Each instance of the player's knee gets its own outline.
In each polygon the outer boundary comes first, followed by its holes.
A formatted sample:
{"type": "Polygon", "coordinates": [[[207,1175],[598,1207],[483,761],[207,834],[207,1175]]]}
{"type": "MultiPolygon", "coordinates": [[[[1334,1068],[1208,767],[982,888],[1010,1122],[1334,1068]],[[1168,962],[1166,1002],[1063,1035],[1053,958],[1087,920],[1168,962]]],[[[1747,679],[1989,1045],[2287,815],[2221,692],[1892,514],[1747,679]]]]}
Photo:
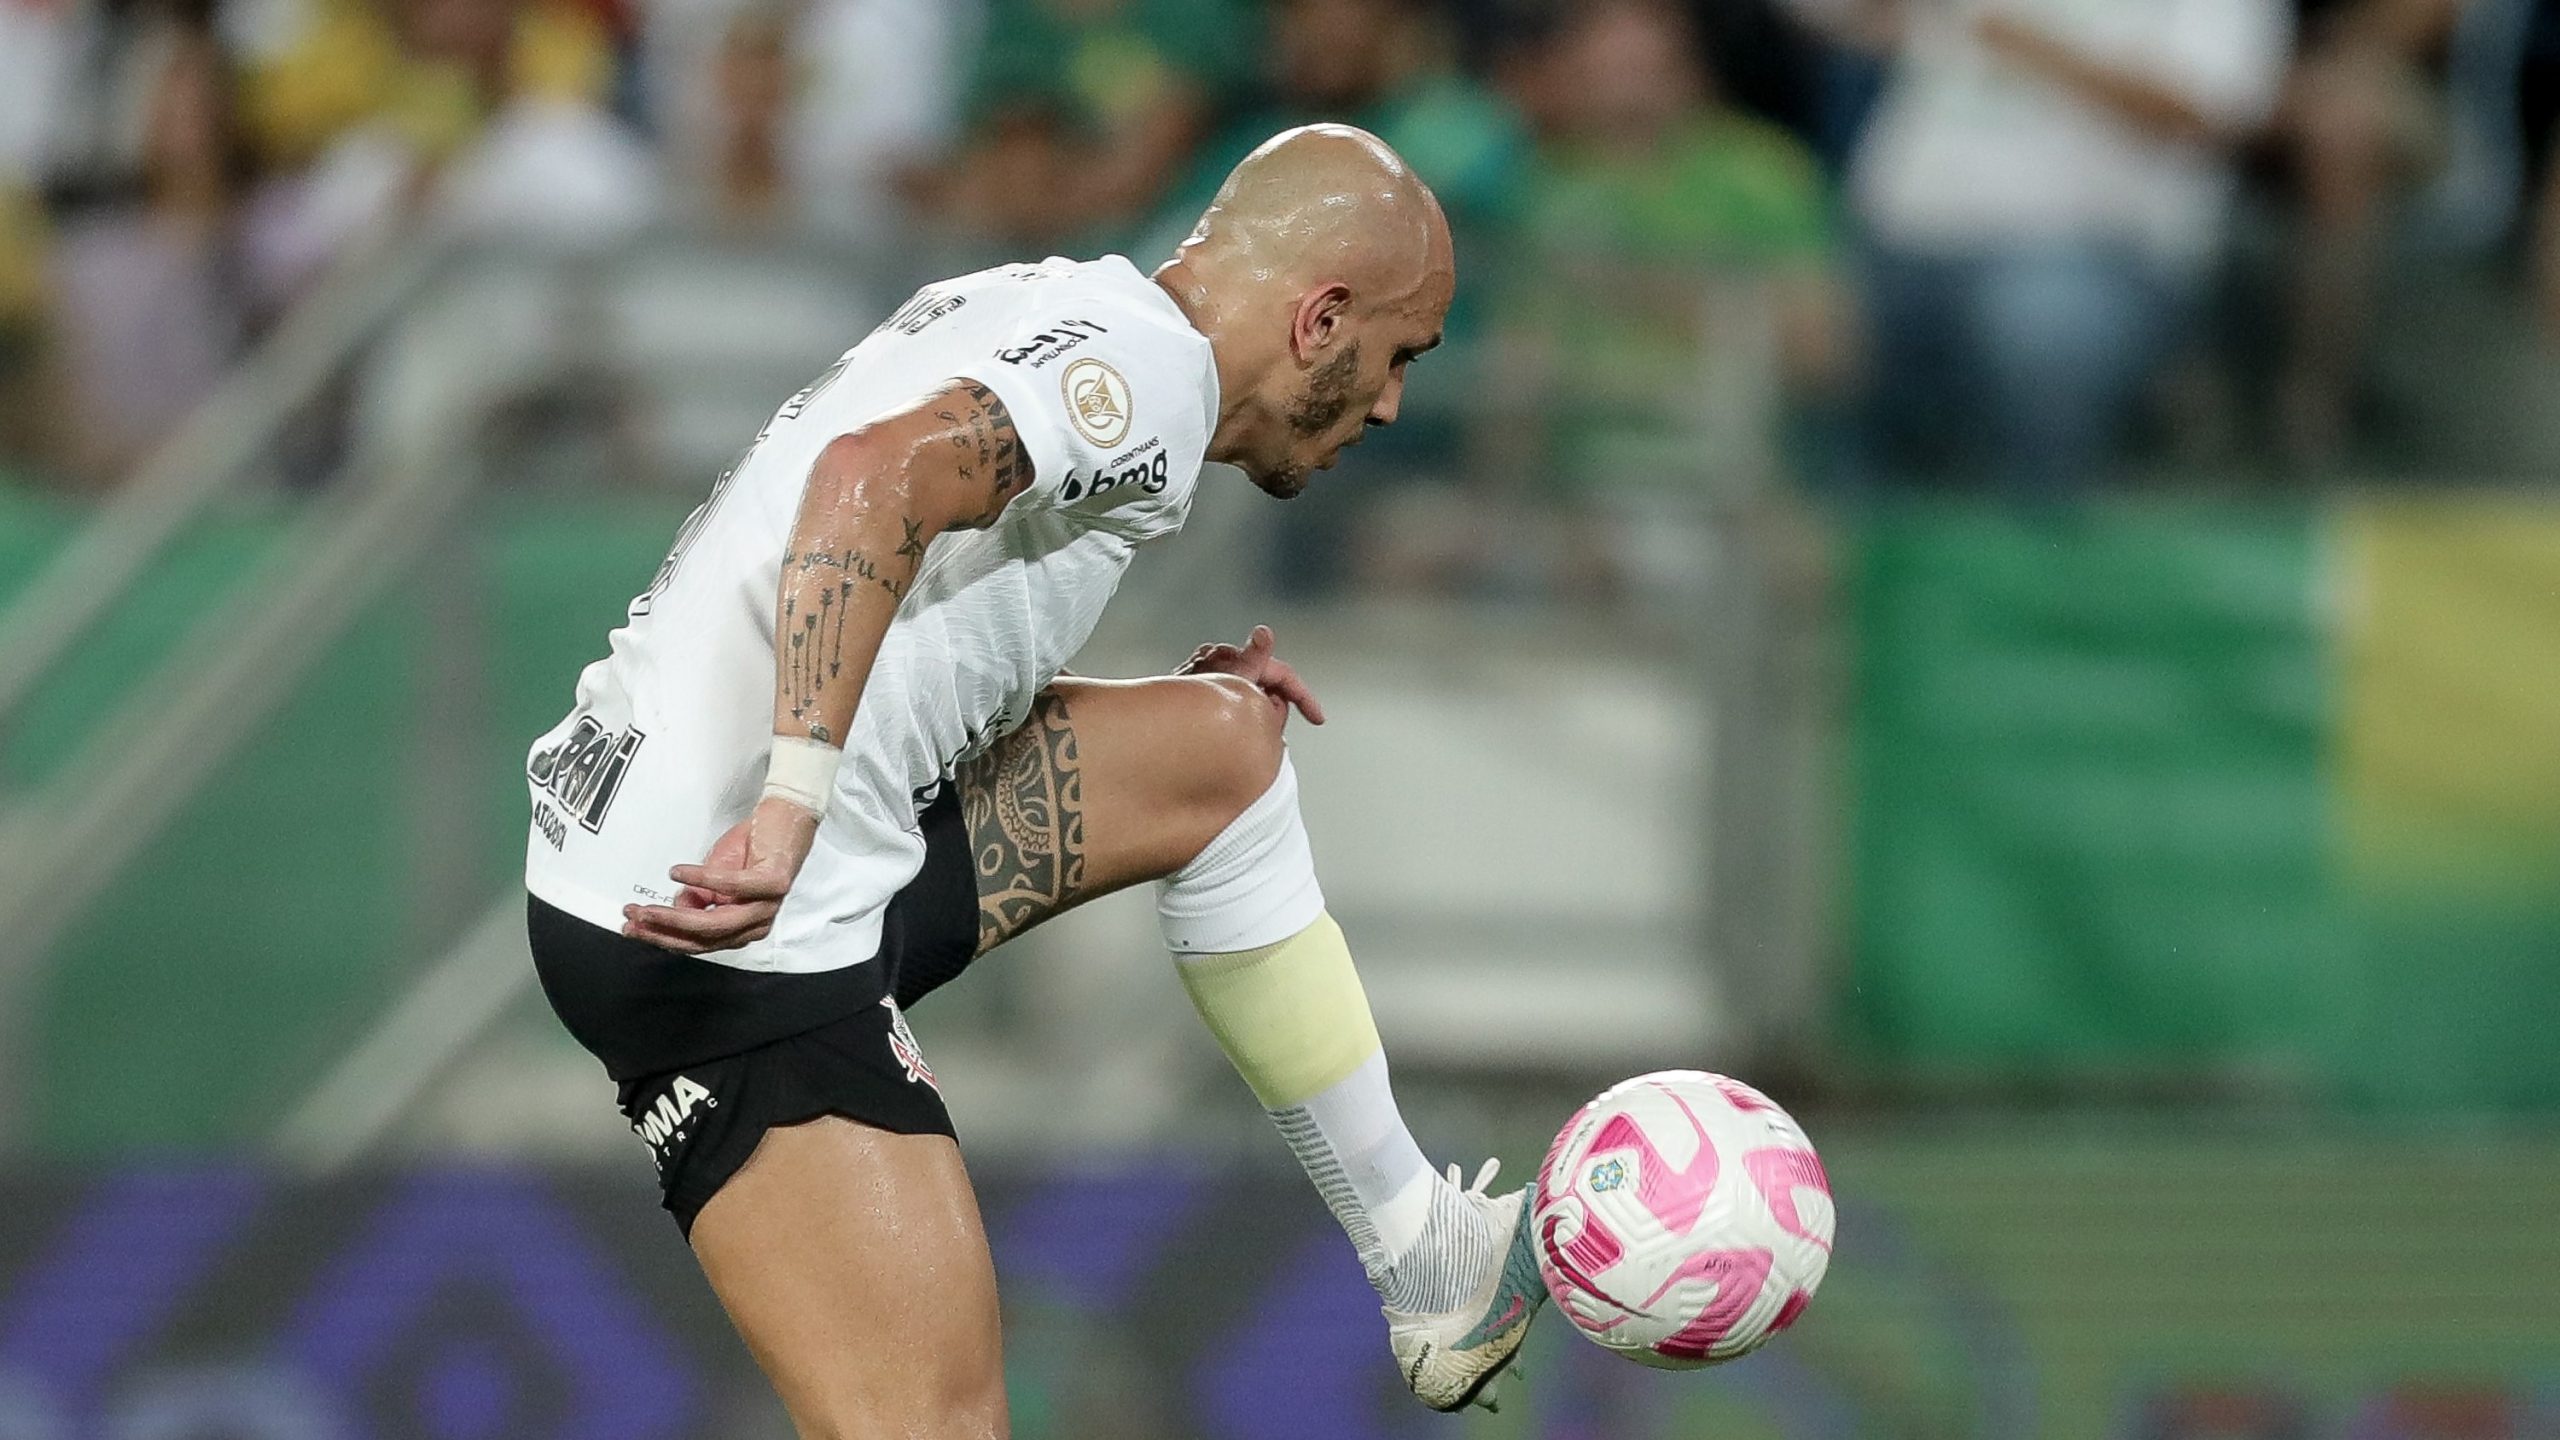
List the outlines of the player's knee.
{"type": "Polygon", "coordinates": [[[1185,729],[1195,761],[1190,779],[1195,795],[1204,805],[1229,817],[1241,812],[1268,790],[1279,769],[1284,750],[1285,709],[1258,687],[1240,678],[1224,675],[1199,677],[1185,729]]]}
{"type": "Polygon", "coordinates": [[[885,1395],[868,1385],[849,1387],[820,1399],[815,1413],[794,1414],[802,1440],[908,1440],[929,1435],[934,1440],[1006,1440],[1010,1432],[1001,1372],[994,1364],[963,1362],[933,1366],[928,1374],[908,1374],[895,1395],[885,1395]]]}

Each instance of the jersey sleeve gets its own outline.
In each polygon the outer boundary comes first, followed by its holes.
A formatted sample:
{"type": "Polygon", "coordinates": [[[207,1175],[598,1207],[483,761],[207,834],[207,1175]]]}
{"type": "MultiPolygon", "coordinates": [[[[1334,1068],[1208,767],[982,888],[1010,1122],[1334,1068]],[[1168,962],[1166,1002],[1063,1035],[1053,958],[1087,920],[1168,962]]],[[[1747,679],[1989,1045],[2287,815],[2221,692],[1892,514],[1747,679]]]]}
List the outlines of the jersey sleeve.
{"type": "Polygon", "coordinates": [[[1050,315],[1028,314],[1014,333],[954,376],[980,384],[1002,401],[1034,470],[1032,486],[1008,505],[1008,515],[1034,509],[1069,510],[1094,523],[1131,523],[1197,472],[1206,443],[1215,378],[1206,342],[1194,332],[1179,331],[1157,318],[1115,305],[1064,303],[1050,315]]]}

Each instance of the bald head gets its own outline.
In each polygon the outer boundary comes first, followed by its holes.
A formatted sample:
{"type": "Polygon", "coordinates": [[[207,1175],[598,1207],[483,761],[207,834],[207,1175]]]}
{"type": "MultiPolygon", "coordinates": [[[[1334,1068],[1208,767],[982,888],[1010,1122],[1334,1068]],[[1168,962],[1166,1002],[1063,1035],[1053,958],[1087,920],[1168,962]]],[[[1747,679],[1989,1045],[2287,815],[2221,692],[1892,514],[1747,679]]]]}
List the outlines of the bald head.
{"type": "Polygon", "coordinates": [[[1347,125],[1317,124],[1282,132],[1253,151],[1230,174],[1180,253],[1201,275],[1235,282],[1294,285],[1341,281],[1377,301],[1404,299],[1432,282],[1448,283],[1452,257],[1448,229],[1437,200],[1399,155],[1371,133],[1347,125]]]}
{"type": "Polygon", "coordinates": [[[1454,289],[1454,258],[1446,219],[1432,193],[1393,150],[1365,130],[1324,123],[1283,132],[1256,149],[1232,171],[1192,234],[1156,278],[1211,343],[1219,375],[1222,413],[1209,455],[1239,465],[1271,494],[1293,495],[1369,427],[1392,423],[1399,411],[1407,363],[1436,345],[1454,289]]]}

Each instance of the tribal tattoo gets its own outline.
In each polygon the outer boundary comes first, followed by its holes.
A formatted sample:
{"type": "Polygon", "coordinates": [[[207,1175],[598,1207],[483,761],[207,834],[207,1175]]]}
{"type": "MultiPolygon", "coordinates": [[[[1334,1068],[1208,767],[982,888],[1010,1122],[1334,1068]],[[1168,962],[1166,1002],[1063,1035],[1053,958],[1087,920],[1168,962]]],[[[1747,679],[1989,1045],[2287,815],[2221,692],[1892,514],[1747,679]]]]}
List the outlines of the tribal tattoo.
{"type": "MultiPolygon", "coordinates": [[[[823,687],[842,672],[846,621],[859,586],[878,585],[895,602],[902,600],[911,582],[886,572],[856,549],[839,552],[816,549],[784,556],[781,617],[782,675],[789,714],[806,728],[808,737],[828,745],[838,741],[822,717],[819,699],[823,687]],[[814,607],[809,600],[815,581],[814,607]]],[[[918,522],[906,520],[906,539],[897,552],[900,558],[920,557],[923,550],[918,522]]]]}
{"type": "Polygon", "coordinates": [[[960,522],[962,528],[984,528],[993,524],[1013,497],[1030,487],[1034,472],[1006,406],[994,392],[976,381],[960,380],[956,408],[937,410],[935,416],[950,426],[950,442],[962,452],[958,471],[963,481],[984,484],[989,498],[983,511],[960,522]]]}
{"type": "Polygon", "coordinates": [[[1086,851],[1080,765],[1066,701],[1052,690],[1037,697],[1030,720],[960,772],[962,812],[973,854],[979,899],[979,954],[1085,899],[1086,851]]]}

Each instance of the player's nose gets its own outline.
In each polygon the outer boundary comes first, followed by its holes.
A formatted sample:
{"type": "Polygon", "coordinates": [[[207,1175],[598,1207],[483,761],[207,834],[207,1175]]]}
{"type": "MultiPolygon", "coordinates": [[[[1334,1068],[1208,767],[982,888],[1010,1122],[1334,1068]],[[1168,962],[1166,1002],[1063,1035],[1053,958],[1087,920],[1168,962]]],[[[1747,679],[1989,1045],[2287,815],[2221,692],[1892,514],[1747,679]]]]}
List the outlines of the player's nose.
{"type": "Polygon", "coordinates": [[[1400,410],[1402,383],[1401,378],[1391,378],[1370,410],[1366,422],[1373,426],[1385,426],[1394,423],[1400,410]]]}

